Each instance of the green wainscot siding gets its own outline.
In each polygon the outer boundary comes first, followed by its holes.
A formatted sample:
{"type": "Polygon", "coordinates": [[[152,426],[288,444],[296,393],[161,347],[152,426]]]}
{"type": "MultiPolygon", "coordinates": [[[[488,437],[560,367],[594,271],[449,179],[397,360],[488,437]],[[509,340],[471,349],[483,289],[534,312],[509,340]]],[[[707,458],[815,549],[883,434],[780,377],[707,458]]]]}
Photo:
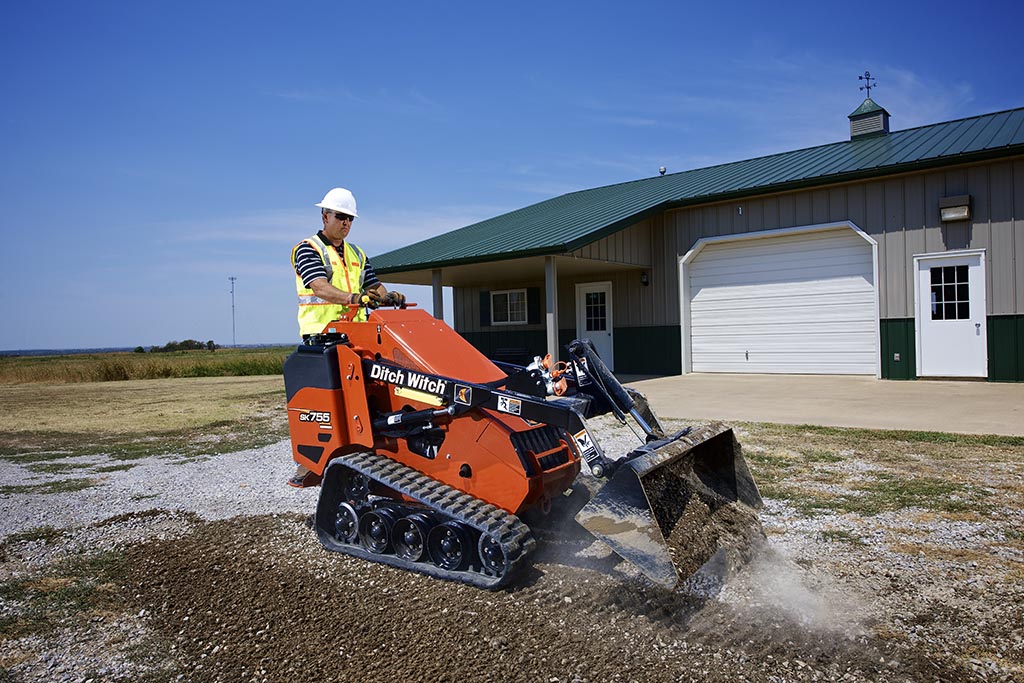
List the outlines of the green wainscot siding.
{"type": "Polygon", "coordinates": [[[881,375],[883,379],[903,380],[916,379],[916,357],[915,318],[880,319],[881,365],[881,375]]]}
{"type": "MultiPolygon", "coordinates": [[[[614,329],[615,363],[615,372],[626,374],[650,374],[673,375],[681,374],[681,329],[675,325],[654,327],[627,327],[614,329]]],[[[461,333],[463,337],[488,358],[513,363],[528,364],[535,355],[544,355],[546,345],[546,333],[541,330],[488,331],[461,333]]],[[[565,348],[576,336],[574,329],[559,329],[559,360],[569,360],[565,348]]]]}
{"type": "MultiPolygon", "coordinates": [[[[1005,315],[987,317],[988,365],[988,381],[1011,382],[1024,382],[1024,315],[1005,315]]],[[[882,379],[916,379],[916,359],[915,322],[913,318],[883,319],[880,323],[882,379]],[[895,354],[899,354],[900,361],[895,360],[895,354]]]]}
{"type": "Polygon", "coordinates": [[[614,352],[615,372],[621,374],[641,374],[678,375],[682,374],[681,343],[681,330],[679,326],[654,326],[650,327],[614,327],[614,352]]]}
{"type": "Polygon", "coordinates": [[[523,365],[530,363],[535,355],[544,355],[546,344],[546,333],[542,330],[507,330],[499,331],[464,332],[460,334],[484,355],[494,360],[523,365]]]}
{"type": "Polygon", "coordinates": [[[1024,315],[1004,315],[1002,316],[989,316],[987,320],[988,366],[989,380],[1003,382],[1024,382],[1024,315]]]}

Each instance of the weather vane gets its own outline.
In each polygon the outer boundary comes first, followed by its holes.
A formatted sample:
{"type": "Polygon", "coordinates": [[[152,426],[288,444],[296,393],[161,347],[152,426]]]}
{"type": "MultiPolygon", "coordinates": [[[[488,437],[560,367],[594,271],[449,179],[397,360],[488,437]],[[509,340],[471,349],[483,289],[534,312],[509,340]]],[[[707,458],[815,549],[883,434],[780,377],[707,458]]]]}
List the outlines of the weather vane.
{"type": "Polygon", "coordinates": [[[865,71],[862,76],[858,76],[858,80],[862,80],[865,81],[865,85],[859,87],[860,90],[867,90],[867,98],[870,99],[870,92],[873,87],[877,87],[877,82],[872,85],[872,81],[878,81],[871,76],[869,71],[865,71]]]}

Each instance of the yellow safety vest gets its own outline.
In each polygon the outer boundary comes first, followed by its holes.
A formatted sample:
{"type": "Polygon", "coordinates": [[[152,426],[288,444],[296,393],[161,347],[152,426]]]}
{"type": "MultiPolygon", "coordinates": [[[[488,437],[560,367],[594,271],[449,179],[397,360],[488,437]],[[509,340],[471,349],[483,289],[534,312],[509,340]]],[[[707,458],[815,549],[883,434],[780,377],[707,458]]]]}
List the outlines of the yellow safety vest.
{"type": "MultiPolygon", "coordinates": [[[[334,246],[323,242],[317,234],[297,244],[292,251],[292,263],[294,271],[297,250],[303,243],[308,243],[319,253],[327,271],[329,282],[335,287],[345,292],[362,293],[366,258],[365,254],[359,247],[343,241],[344,260],[334,246]]],[[[348,313],[351,307],[326,301],[316,296],[311,289],[306,287],[296,272],[296,287],[298,295],[298,321],[301,335],[320,334],[329,323],[337,320],[344,314],[348,313]]],[[[364,322],[367,318],[365,308],[360,307],[353,321],[364,322]]]]}

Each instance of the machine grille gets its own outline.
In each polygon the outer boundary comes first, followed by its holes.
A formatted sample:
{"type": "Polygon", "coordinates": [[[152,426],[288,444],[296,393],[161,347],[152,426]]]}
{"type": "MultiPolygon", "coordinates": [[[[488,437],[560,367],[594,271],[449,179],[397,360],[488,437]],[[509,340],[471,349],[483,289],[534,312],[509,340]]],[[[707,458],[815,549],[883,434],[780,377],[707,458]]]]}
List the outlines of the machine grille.
{"type": "Polygon", "coordinates": [[[562,449],[540,458],[539,459],[540,468],[545,471],[553,469],[568,462],[568,453],[566,449],[562,449]]]}
{"type": "Polygon", "coordinates": [[[545,425],[530,430],[513,433],[510,439],[521,460],[528,463],[531,459],[530,455],[537,458],[542,470],[552,469],[567,462],[569,458],[568,452],[564,445],[565,441],[564,430],[555,426],[545,425]]]}

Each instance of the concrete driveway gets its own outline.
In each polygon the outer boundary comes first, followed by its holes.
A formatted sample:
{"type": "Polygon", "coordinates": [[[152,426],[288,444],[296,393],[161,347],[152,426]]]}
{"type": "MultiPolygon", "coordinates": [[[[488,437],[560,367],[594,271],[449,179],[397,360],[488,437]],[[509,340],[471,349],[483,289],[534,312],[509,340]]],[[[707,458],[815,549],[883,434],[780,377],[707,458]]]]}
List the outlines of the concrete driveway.
{"type": "Polygon", "coordinates": [[[998,383],[963,381],[890,381],[860,376],[691,374],[638,380],[626,383],[646,394],[657,414],[665,417],[889,429],[1024,436],[1024,383],[998,383]]]}

